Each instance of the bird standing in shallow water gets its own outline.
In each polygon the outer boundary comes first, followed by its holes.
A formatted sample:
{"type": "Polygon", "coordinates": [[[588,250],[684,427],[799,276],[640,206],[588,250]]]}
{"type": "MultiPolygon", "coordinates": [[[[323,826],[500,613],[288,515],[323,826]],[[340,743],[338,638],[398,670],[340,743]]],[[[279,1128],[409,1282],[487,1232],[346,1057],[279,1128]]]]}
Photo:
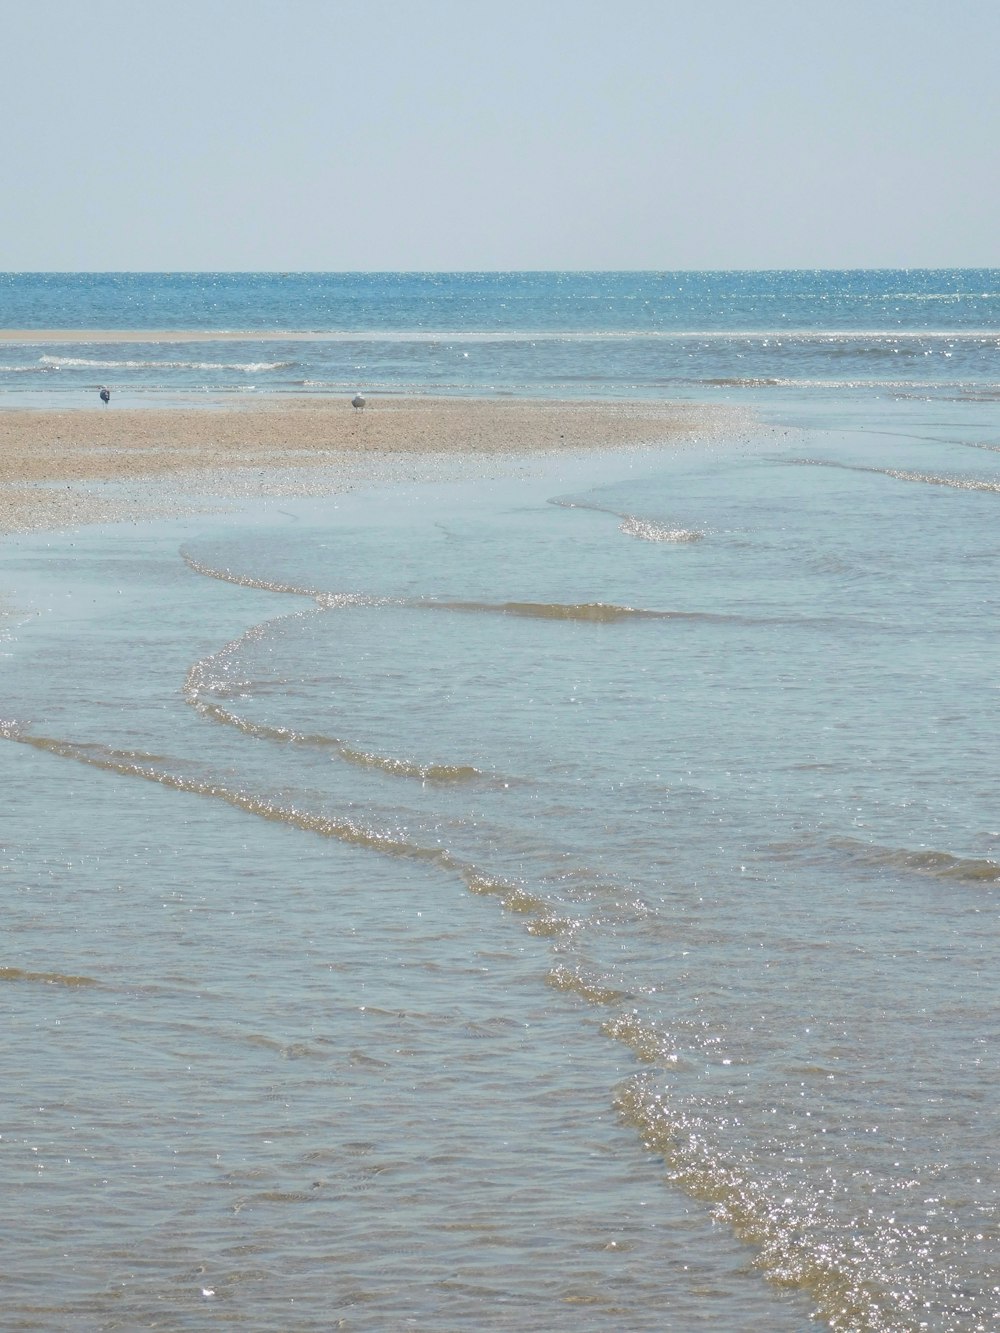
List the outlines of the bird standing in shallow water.
{"type": "Polygon", "coordinates": [[[356,409],[364,409],[367,400],[359,393],[352,398],[352,406],[356,409]]]}
{"type": "Polygon", "coordinates": [[[100,398],[105,405],[109,404],[110,396],[110,391],[106,386],[102,386],[99,393],[100,398]]]}

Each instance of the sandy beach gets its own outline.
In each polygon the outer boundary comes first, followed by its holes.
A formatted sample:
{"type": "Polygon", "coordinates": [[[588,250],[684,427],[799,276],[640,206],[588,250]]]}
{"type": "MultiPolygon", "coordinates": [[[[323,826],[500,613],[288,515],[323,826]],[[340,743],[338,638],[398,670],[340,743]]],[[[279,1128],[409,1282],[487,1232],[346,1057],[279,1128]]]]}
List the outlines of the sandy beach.
{"type": "Polygon", "coordinates": [[[0,411],[0,532],[70,525],[162,511],[151,492],[144,495],[142,483],[182,478],[192,492],[248,495],[254,485],[273,494],[276,475],[309,472],[315,489],[337,490],[341,473],[356,479],[370,462],[374,478],[388,460],[450,455],[493,460],[539,452],[645,447],[717,437],[747,426],[747,413],[692,404],[573,402],[536,400],[376,398],[357,411],[346,400],[324,398],[272,400],[206,407],[136,408],[12,409],[0,411]],[[128,497],[100,493],[106,483],[127,483],[128,497]]]}

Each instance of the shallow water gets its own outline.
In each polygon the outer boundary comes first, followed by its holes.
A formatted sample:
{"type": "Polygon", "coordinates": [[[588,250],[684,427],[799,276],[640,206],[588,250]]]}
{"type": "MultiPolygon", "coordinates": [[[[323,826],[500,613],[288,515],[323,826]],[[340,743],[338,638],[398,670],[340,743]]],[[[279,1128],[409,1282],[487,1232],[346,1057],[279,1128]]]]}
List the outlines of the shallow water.
{"type": "Polygon", "coordinates": [[[989,1329],[999,1314],[994,1012],[1000,843],[995,797],[998,436],[972,407],[898,405],[829,411],[826,430],[782,426],[747,444],[547,462],[509,479],[393,486],[323,501],[278,501],[228,516],[8,540],[3,686],[5,993],[9,1080],[2,1144],[12,1218],[2,1276],[8,1328],[490,1328],[989,1329]]]}

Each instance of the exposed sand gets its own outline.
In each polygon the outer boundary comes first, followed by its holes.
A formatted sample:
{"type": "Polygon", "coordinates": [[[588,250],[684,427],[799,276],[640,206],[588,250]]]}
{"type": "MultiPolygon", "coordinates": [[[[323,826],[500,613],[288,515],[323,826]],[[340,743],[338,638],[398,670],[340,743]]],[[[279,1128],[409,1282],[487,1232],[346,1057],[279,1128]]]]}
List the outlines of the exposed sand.
{"type": "Polygon", "coordinates": [[[79,408],[64,410],[11,409],[0,412],[0,532],[72,525],[164,511],[162,491],[152,484],[172,477],[191,493],[217,496],[302,493],[308,475],[308,493],[333,492],[366,477],[384,476],[387,464],[451,456],[486,462],[540,452],[631,448],[720,438],[745,432],[750,419],[744,411],[691,404],[574,402],[479,399],[408,399],[387,397],[372,399],[364,410],[354,410],[345,398],[271,399],[207,408],[79,408]],[[126,483],[113,494],[99,492],[106,483],[126,483]]]}
{"type": "MultiPolygon", "coordinates": [[[[342,340],[350,338],[363,338],[370,335],[338,331],[280,330],[118,330],[87,329],[0,329],[0,343],[20,343],[29,345],[47,343],[77,344],[90,343],[112,344],[119,343],[143,343],[242,342],[342,340]]],[[[389,338],[400,336],[388,333],[389,338]]]]}

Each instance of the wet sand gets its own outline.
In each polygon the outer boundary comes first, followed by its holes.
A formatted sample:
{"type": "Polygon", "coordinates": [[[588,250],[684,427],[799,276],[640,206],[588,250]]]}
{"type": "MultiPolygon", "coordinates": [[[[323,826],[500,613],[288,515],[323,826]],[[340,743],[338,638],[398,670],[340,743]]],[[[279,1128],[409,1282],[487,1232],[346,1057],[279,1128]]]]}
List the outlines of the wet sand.
{"type": "Polygon", "coordinates": [[[750,419],[745,411],[689,404],[390,398],[374,398],[360,411],[344,399],[316,398],[271,400],[213,406],[129,408],[19,409],[0,410],[0,532],[63,526],[164,512],[153,483],[182,480],[189,491],[214,496],[301,492],[305,473],[312,493],[383,476],[387,462],[450,457],[487,462],[542,452],[632,448],[718,438],[745,430],[750,419]],[[291,489],[279,489],[282,476],[291,489]]]}

